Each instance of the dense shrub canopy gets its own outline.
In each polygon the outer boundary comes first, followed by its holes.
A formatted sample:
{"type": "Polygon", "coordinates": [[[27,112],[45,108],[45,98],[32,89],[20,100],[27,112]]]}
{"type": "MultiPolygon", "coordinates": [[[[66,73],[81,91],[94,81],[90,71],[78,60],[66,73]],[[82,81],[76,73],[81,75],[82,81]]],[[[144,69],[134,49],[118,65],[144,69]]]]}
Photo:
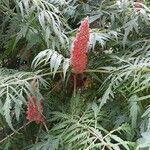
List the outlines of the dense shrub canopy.
{"type": "Polygon", "coordinates": [[[150,36],[149,32],[150,28],[150,2],[142,0],[71,0],[0,0],[0,63],[1,67],[0,72],[0,150],[20,150],[24,149],[39,150],[143,150],[148,150],[150,147],[150,96],[149,92],[150,78],[150,36]]]}

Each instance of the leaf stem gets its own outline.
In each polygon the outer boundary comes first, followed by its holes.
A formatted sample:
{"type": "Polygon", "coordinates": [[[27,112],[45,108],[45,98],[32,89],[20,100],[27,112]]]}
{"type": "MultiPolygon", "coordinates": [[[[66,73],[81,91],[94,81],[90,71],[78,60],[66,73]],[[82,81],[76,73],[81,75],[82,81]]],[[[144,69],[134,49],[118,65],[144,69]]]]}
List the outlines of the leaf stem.
{"type": "Polygon", "coordinates": [[[77,77],[75,73],[74,75],[74,98],[76,95],[76,80],[77,82],[76,77],[77,77]]]}
{"type": "MultiPolygon", "coordinates": [[[[40,134],[42,127],[42,123],[39,128],[38,134],[39,132],[40,134]]],[[[35,142],[35,144],[38,142],[39,138],[37,135],[35,142]]]]}
{"type": "Polygon", "coordinates": [[[110,73],[110,71],[105,70],[101,70],[93,69],[95,70],[89,69],[85,70],[84,72],[88,72],[86,73],[90,72],[101,73],[110,73]]]}
{"type": "MultiPolygon", "coordinates": [[[[16,134],[16,132],[14,132],[8,135],[3,139],[0,141],[0,145],[2,143],[9,138],[16,134]]],[[[29,122],[19,128],[17,131],[17,132],[24,128],[26,126],[30,124],[32,122],[29,122]]]]}
{"type": "MultiPolygon", "coordinates": [[[[36,74],[32,77],[31,77],[24,79],[19,79],[17,78],[14,76],[14,80],[16,78],[16,80],[17,81],[12,82],[8,84],[9,83],[0,84],[0,88],[3,87],[10,85],[15,85],[21,83],[19,82],[23,83],[24,81],[28,81],[32,80],[36,78],[39,79],[37,78],[44,77],[50,75],[51,75],[55,72],[47,72],[49,73],[45,73],[40,75],[36,74]]],[[[104,70],[95,70],[90,69],[83,71],[89,73],[91,72],[100,73],[110,73],[110,71],[104,70]]],[[[64,71],[57,71],[56,74],[58,73],[62,73],[64,71]]]]}
{"type": "Polygon", "coordinates": [[[45,122],[43,122],[43,124],[45,128],[45,129],[47,132],[48,134],[49,132],[49,130],[45,122]]]}

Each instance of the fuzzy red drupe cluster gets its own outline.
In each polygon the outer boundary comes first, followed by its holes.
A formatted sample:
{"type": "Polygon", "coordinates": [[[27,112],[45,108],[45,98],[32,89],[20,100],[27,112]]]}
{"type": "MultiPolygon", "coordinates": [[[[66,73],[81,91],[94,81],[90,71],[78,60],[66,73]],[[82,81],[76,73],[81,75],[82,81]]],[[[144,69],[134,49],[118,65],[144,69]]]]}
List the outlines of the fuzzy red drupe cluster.
{"type": "Polygon", "coordinates": [[[80,26],[79,29],[78,33],[77,33],[75,38],[72,44],[71,51],[71,62],[72,70],[74,74],[82,74],[86,68],[87,62],[87,54],[89,43],[89,23],[88,18],[85,18],[84,21],[82,21],[80,26]]]}
{"type": "Polygon", "coordinates": [[[41,99],[39,107],[36,102],[36,97],[34,96],[30,96],[29,98],[28,96],[27,111],[27,117],[26,115],[27,120],[32,121],[34,121],[38,124],[44,122],[44,118],[42,114],[43,112],[43,102],[41,99]]]}

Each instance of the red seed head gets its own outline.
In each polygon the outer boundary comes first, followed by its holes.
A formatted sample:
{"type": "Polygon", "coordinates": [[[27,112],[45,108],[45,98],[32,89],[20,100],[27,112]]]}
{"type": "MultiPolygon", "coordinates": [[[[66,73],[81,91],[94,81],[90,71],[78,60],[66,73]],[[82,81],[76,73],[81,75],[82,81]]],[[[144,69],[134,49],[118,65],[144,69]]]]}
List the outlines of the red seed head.
{"type": "Polygon", "coordinates": [[[89,23],[88,18],[85,18],[84,21],[82,21],[80,26],[79,29],[78,33],[77,33],[75,38],[72,44],[71,51],[71,64],[73,73],[78,74],[79,74],[83,73],[86,68],[87,62],[87,54],[89,43],[89,23]]]}
{"type": "Polygon", "coordinates": [[[38,124],[44,122],[44,118],[42,114],[43,112],[43,103],[42,99],[40,102],[40,106],[37,106],[36,101],[36,97],[34,96],[30,96],[29,98],[28,96],[27,110],[26,115],[27,113],[26,119],[30,121],[34,121],[38,124]]]}

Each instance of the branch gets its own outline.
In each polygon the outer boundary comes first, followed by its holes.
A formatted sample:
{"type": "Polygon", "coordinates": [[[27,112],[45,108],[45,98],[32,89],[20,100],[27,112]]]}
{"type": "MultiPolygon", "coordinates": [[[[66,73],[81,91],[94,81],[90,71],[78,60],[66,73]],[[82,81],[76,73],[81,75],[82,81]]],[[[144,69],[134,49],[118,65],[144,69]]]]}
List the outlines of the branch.
{"type": "MultiPolygon", "coordinates": [[[[2,143],[9,138],[15,135],[16,132],[14,132],[8,135],[3,139],[0,141],[0,145],[2,143]]],[[[20,129],[16,130],[18,132],[26,126],[30,124],[32,122],[29,122],[27,123],[19,128],[20,129]]]]}

